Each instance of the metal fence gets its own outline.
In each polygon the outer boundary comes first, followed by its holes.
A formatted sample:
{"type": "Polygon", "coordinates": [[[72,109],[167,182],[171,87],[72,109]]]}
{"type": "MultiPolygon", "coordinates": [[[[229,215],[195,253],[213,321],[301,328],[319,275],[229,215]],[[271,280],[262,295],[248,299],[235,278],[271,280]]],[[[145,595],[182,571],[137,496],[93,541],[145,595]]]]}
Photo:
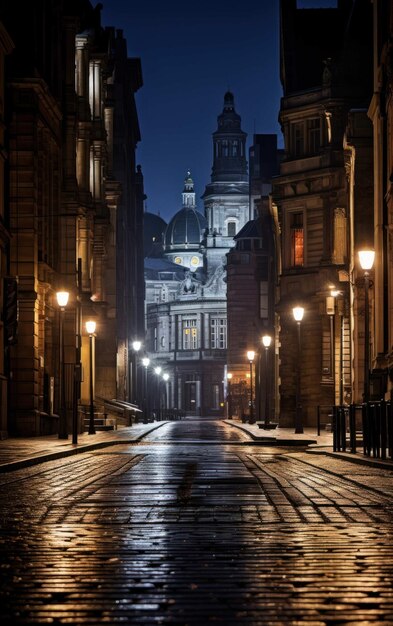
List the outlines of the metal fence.
{"type": "Polygon", "coordinates": [[[393,417],[391,401],[373,401],[359,405],[353,404],[346,406],[332,406],[333,451],[348,451],[357,453],[358,444],[363,447],[363,453],[367,456],[384,459],[393,458],[393,417]],[[346,435],[349,434],[349,442],[346,435]]]}

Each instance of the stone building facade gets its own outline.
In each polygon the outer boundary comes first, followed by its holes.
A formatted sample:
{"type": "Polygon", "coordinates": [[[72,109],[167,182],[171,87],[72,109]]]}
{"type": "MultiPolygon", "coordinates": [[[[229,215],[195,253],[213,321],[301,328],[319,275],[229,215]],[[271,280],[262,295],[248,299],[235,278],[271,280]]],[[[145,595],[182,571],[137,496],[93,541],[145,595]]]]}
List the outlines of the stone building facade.
{"type": "Polygon", "coordinates": [[[281,77],[283,92],[279,116],[284,138],[285,154],[273,186],[273,213],[276,217],[276,233],[278,244],[279,289],[276,308],[279,345],[279,369],[280,415],[282,425],[293,425],[295,410],[296,377],[299,367],[303,423],[315,424],[317,407],[358,400],[362,381],[362,351],[358,349],[363,330],[361,326],[361,285],[357,285],[356,248],[371,242],[373,222],[370,206],[372,195],[372,133],[366,113],[371,92],[371,4],[362,0],[355,2],[352,11],[346,2],[339,1],[336,9],[297,9],[296,0],[281,0],[281,77]],[[300,304],[306,309],[301,324],[302,334],[300,358],[297,343],[297,328],[291,309],[300,304]],[[351,306],[356,299],[359,308],[351,306]]]}
{"type": "Polygon", "coordinates": [[[11,238],[9,252],[9,272],[18,284],[18,330],[15,344],[9,349],[10,392],[7,430],[12,434],[34,435],[57,431],[60,403],[60,381],[65,392],[66,434],[70,432],[77,407],[90,402],[89,359],[90,342],[85,329],[85,321],[92,316],[97,320],[95,366],[93,370],[95,399],[116,397],[127,392],[119,391],[116,336],[118,324],[116,274],[118,266],[116,235],[118,214],[129,212],[128,233],[135,229],[137,197],[141,196],[141,176],[134,168],[134,148],[140,138],[133,94],[141,84],[139,64],[128,60],[122,33],[101,27],[100,4],[95,8],[86,0],[74,2],[29,3],[24,9],[24,20],[20,19],[19,7],[10,3],[1,9],[1,17],[15,44],[15,49],[6,62],[6,121],[8,128],[9,178],[8,214],[11,238]],[[121,161],[116,152],[119,142],[119,110],[122,106],[126,111],[126,130],[128,159],[121,161]],[[70,295],[64,314],[63,351],[60,345],[60,312],[55,292],[65,288],[70,295]],[[131,177],[124,172],[133,167],[131,177]]]}
{"type": "Polygon", "coordinates": [[[235,109],[233,93],[227,92],[224,97],[223,111],[218,117],[218,127],[213,136],[213,160],[212,175],[203,195],[204,213],[197,211],[193,181],[189,172],[186,178],[182,195],[182,207],[172,218],[163,233],[163,258],[145,259],[146,293],[146,350],[153,364],[161,366],[169,375],[167,394],[169,406],[184,410],[189,414],[211,415],[224,413],[224,385],[227,357],[227,322],[226,255],[234,244],[234,237],[249,219],[249,190],[245,142],[246,135],[241,128],[241,120],[235,109]]]}

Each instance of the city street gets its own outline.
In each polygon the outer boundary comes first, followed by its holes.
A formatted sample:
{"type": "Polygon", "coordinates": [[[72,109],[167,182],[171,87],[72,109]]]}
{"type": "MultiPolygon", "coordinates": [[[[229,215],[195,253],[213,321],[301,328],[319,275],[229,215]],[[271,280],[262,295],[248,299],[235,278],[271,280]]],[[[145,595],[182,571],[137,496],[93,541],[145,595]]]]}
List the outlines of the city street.
{"type": "Polygon", "coordinates": [[[164,424],[135,444],[123,443],[1,474],[1,571],[1,624],[209,624],[339,625],[393,624],[393,471],[349,462],[302,447],[255,445],[246,433],[221,420],[189,419],[164,424]]]}

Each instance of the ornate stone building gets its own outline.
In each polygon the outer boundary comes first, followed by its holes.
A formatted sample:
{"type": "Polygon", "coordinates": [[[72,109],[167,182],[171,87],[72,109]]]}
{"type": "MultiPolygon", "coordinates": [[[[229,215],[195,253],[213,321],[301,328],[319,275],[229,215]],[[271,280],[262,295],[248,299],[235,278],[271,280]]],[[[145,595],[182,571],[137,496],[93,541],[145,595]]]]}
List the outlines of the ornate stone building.
{"type": "Polygon", "coordinates": [[[375,300],[370,310],[372,322],[371,327],[372,354],[371,393],[374,398],[392,399],[393,379],[393,318],[391,313],[393,296],[393,244],[392,240],[393,224],[393,45],[393,8],[390,0],[374,0],[373,5],[373,57],[374,61],[373,74],[374,80],[373,93],[368,112],[373,124],[374,152],[374,240],[375,254],[374,284],[375,300]]]}
{"type": "Polygon", "coordinates": [[[163,259],[145,259],[147,325],[146,350],[153,362],[163,367],[170,377],[168,384],[169,405],[193,414],[209,415],[223,413],[224,403],[224,381],[227,353],[226,255],[234,244],[234,237],[249,219],[249,191],[245,143],[246,135],[241,129],[241,120],[235,110],[233,94],[227,91],[224,98],[223,112],[218,116],[218,127],[213,136],[213,163],[211,180],[204,193],[204,215],[197,210],[193,181],[189,172],[186,177],[182,197],[182,208],[171,219],[163,234],[163,259]]]}
{"type": "Polygon", "coordinates": [[[372,243],[373,220],[370,208],[372,200],[372,146],[371,127],[367,119],[367,109],[372,91],[371,74],[371,4],[365,0],[356,1],[353,5],[339,0],[336,9],[297,9],[296,0],[281,0],[281,77],[283,92],[279,117],[284,136],[285,154],[281,163],[280,174],[273,182],[273,212],[275,216],[280,270],[277,309],[278,316],[280,413],[282,425],[292,425],[295,413],[296,376],[299,370],[303,423],[315,423],[317,407],[351,400],[358,401],[362,382],[362,351],[360,343],[363,331],[362,324],[361,285],[356,288],[356,251],[359,246],[372,243]],[[291,309],[300,304],[306,309],[302,323],[301,357],[298,354],[296,325],[291,309]],[[332,296],[332,289],[339,293],[336,302],[332,296]]]}
{"type": "Polygon", "coordinates": [[[14,278],[9,276],[9,261],[8,254],[10,235],[7,223],[8,219],[6,205],[6,163],[7,155],[5,149],[5,100],[4,96],[5,90],[5,57],[12,52],[14,45],[4,26],[0,21],[0,147],[0,272],[0,303],[2,314],[0,318],[0,372],[0,437],[4,437],[7,432],[8,394],[9,387],[8,354],[11,345],[15,340],[17,317],[16,282],[14,278]]]}
{"type": "MultiPolygon", "coordinates": [[[[130,286],[129,302],[121,306],[115,277],[118,271],[122,281],[116,244],[117,231],[126,218],[125,235],[141,227],[142,178],[135,168],[134,149],[140,138],[133,92],[141,85],[140,62],[128,60],[122,32],[102,28],[100,20],[101,4],[95,8],[86,0],[75,2],[28,3],[20,20],[20,6],[9,3],[1,9],[1,16],[15,44],[15,49],[6,62],[6,122],[8,126],[9,190],[7,207],[11,237],[9,273],[18,283],[18,328],[16,340],[9,350],[10,398],[8,431],[15,434],[32,435],[59,431],[58,417],[62,404],[65,410],[60,436],[67,437],[79,406],[90,402],[89,359],[90,342],[85,330],[85,321],[93,315],[97,321],[95,365],[93,372],[96,400],[127,395],[127,343],[138,314],[130,298],[140,297],[142,288],[133,265],[139,249],[134,250],[125,282],[130,286]],[[66,289],[70,295],[64,314],[64,324],[56,299],[56,291],[66,289]],[[117,362],[117,335],[122,342],[122,364],[117,362]],[[121,156],[120,141],[125,148],[121,156]],[[119,318],[121,330],[117,333],[119,318]]],[[[121,254],[129,254],[132,237],[126,243],[120,238],[121,254]]]]}

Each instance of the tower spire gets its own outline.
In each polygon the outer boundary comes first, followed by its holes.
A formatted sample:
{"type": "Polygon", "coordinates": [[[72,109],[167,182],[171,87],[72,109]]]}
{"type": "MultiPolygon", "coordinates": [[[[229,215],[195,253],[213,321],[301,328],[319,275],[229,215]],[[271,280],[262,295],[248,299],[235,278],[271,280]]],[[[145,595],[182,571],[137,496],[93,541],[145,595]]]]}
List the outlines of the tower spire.
{"type": "Polygon", "coordinates": [[[184,183],[184,188],[182,194],[182,204],[183,208],[191,208],[195,209],[196,204],[195,203],[195,199],[194,184],[193,180],[191,176],[191,171],[187,169],[187,174],[184,183]]]}

